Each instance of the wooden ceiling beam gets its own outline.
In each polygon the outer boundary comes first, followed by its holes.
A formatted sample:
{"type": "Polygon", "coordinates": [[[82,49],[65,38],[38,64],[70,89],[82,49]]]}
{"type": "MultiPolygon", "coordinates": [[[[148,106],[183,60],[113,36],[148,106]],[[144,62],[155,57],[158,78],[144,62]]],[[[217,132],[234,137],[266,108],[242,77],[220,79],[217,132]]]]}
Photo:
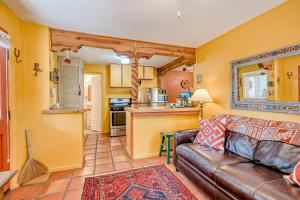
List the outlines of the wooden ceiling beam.
{"type": "Polygon", "coordinates": [[[195,59],[187,59],[183,57],[181,57],[177,59],[159,68],[158,69],[158,75],[163,75],[167,72],[183,65],[188,65],[195,64],[195,59]]]}
{"type": "Polygon", "coordinates": [[[159,55],[179,57],[183,57],[186,59],[195,60],[195,56],[196,52],[195,48],[185,47],[163,44],[154,43],[134,40],[112,37],[97,35],[82,33],[50,28],[51,40],[51,50],[56,52],[61,51],[67,50],[78,51],[82,46],[86,46],[90,47],[110,49],[114,50],[118,55],[126,55],[131,57],[135,55],[139,58],[150,58],[154,55],[159,55]]]}

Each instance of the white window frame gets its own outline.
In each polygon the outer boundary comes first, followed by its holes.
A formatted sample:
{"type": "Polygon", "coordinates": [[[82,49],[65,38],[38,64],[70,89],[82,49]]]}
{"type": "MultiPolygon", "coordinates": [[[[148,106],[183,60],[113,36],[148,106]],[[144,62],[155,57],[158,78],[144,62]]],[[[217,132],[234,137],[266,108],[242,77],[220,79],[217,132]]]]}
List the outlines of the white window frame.
{"type": "MultiPolygon", "coordinates": [[[[267,99],[267,95],[261,96],[262,97],[257,97],[257,94],[255,98],[249,98],[246,86],[244,85],[246,85],[245,78],[250,77],[254,77],[260,75],[261,73],[265,73],[266,77],[266,80],[268,80],[268,74],[266,70],[258,70],[260,71],[247,72],[243,73],[243,86],[244,84],[243,91],[243,98],[246,100],[265,100],[267,99]]],[[[259,84],[258,88],[262,87],[259,84]]],[[[260,84],[260,82],[257,83],[260,84]]]]}

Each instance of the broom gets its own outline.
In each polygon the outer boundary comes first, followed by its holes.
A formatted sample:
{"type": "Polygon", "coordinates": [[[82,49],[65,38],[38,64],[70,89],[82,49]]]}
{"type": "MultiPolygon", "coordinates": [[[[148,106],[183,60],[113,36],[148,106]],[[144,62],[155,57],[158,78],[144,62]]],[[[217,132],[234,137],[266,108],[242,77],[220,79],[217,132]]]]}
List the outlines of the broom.
{"type": "Polygon", "coordinates": [[[28,159],[25,164],[20,171],[17,181],[19,185],[22,185],[27,182],[33,178],[41,175],[47,172],[48,170],[46,166],[40,162],[38,161],[33,159],[32,152],[32,147],[30,139],[30,134],[28,129],[25,130],[25,131],[27,146],[28,155],[28,159]]]}

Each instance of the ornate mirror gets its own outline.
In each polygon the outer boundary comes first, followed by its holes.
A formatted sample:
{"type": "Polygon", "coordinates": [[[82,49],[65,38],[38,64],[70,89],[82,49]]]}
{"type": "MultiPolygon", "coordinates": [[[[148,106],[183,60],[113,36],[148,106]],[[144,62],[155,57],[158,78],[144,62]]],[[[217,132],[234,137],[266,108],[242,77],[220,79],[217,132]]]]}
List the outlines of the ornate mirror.
{"type": "Polygon", "coordinates": [[[300,114],[300,44],[290,46],[266,52],[237,60],[231,62],[231,106],[233,109],[256,110],[262,111],[291,113],[296,114],[300,114]]]}

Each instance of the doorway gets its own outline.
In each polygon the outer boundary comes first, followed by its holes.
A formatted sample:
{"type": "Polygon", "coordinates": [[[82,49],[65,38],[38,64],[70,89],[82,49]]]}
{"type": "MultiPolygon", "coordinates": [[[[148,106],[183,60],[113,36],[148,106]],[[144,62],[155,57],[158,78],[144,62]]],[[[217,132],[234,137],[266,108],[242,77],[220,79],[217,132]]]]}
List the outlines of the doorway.
{"type": "Polygon", "coordinates": [[[7,74],[8,52],[7,48],[0,47],[0,100],[1,104],[0,109],[0,171],[5,171],[9,170],[9,142],[8,115],[8,95],[7,74]]]}
{"type": "Polygon", "coordinates": [[[102,132],[102,82],[102,78],[100,74],[85,74],[84,77],[84,107],[86,108],[85,117],[84,122],[85,120],[85,130],[93,132],[102,132]]]}

